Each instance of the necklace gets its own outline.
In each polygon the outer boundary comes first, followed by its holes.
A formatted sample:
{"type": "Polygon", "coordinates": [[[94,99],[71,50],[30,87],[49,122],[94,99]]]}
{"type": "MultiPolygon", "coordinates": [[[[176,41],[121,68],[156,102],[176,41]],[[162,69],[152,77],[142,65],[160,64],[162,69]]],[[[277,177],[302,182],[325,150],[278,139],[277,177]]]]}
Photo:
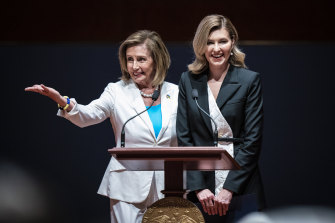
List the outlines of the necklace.
{"type": "Polygon", "coordinates": [[[153,93],[149,94],[143,93],[145,92],[140,91],[141,96],[149,98],[153,96],[153,93]]]}
{"type": "MultiPolygon", "coordinates": [[[[145,92],[140,91],[141,96],[148,98],[151,98],[152,97],[154,93],[149,94],[143,93],[145,92]]],[[[158,90],[158,87],[156,87],[155,90],[158,90]]]]}

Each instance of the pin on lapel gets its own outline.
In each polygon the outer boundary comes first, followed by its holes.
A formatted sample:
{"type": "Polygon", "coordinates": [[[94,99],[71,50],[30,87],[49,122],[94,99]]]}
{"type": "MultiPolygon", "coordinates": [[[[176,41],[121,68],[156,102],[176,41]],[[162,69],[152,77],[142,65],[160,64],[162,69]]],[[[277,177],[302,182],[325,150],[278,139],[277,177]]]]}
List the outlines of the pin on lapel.
{"type": "Polygon", "coordinates": [[[170,99],[170,95],[168,93],[166,96],[167,99],[170,99]]]}

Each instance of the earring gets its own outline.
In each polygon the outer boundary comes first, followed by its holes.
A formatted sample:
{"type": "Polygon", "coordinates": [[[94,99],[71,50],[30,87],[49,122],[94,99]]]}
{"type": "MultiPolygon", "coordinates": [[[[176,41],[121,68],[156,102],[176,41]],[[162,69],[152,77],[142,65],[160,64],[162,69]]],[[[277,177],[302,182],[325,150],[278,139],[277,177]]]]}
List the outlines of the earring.
{"type": "Polygon", "coordinates": [[[233,55],[233,52],[231,52],[230,55],[233,55]]]}

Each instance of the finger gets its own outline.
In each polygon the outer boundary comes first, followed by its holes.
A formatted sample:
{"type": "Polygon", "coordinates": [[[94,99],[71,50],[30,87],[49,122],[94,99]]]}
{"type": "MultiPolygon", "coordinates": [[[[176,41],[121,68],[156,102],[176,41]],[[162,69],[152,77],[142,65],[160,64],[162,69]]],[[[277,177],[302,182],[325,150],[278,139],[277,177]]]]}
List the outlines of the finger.
{"type": "Polygon", "coordinates": [[[200,192],[198,192],[197,195],[199,202],[200,202],[203,209],[205,213],[209,213],[208,212],[204,198],[201,196],[203,194],[200,192]]]}
{"type": "Polygon", "coordinates": [[[32,85],[34,86],[27,87],[26,86],[25,91],[31,91],[37,89],[37,85],[32,85]]]}
{"type": "Polygon", "coordinates": [[[213,209],[215,216],[218,212],[218,208],[217,210],[218,205],[216,201],[215,202],[215,198],[212,202],[213,202],[213,209]]]}
{"type": "Polygon", "coordinates": [[[200,202],[205,213],[208,213],[205,202],[204,201],[200,201],[200,202]]]}
{"type": "Polygon", "coordinates": [[[27,91],[31,91],[32,89],[32,87],[27,87],[23,90],[27,91]]]}
{"type": "Polygon", "coordinates": [[[229,204],[226,200],[223,206],[224,206],[224,214],[225,216],[228,210],[229,204]]]}
{"type": "Polygon", "coordinates": [[[207,212],[210,216],[212,214],[211,209],[211,205],[208,199],[205,199],[204,202],[207,209],[207,212]]]}
{"type": "Polygon", "coordinates": [[[216,215],[218,214],[218,210],[217,205],[214,204],[213,207],[213,214],[216,215]]]}
{"type": "Polygon", "coordinates": [[[208,209],[210,210],[210,214],[213,215],[215,214],[214,202],[210,199],[208,201],[208,206],[209,208],[208,209]]]}
{"type": "Polygon", "coordinates": [[[27,91],[39,93],[42,92],[40,90],[34,87],[29,87],[24,90],[27,91]]]}
{"type": "Polygon", "coordinates": [[[38,89],[42,90],[42,89],[41,85],[37,84],[34,85],[30,87],[36,89],[38,89]]]}
{"type": "Polygon", "coordinates": [[[222,204],[219,203],[218,209],[220,217],[221,215],[222,217],[223,213],[224,213],[222,204]]]}
{"type": "Polygon", "coordinates": [[[207,210],[207,214],[211,215],[212,214],[211,211],[211,207],[210,209],[211,204],[209,202],[207,198],[205,201],[204,199],[204,203],[207,210]]]}
{"type": "Polygon", "coordinates": [[[41,86],[45,93],[48,93],[49,91],[48,87],[44,86],[46,85],[41,84],[41,86]]]}
{"type": "Polygon", "coordinates": [[[50,92],[49,88],[43,85],[41,85],[41,90],[44,95],[48,95],[50,92]]]}
{"type": "Polygon", "coordinates": [[[34,85],[33,86],[34,89],[38,89],[42,90],[42,89],[41,85],[36,84],[34,85]]]}
{"type": "Polygon", "coordinates": [[[218,215],[222,216],[222,211],[220,207],[221,207],[220,202],[218,202],[215,198],[214,202],[215,210],[215,214],[220,214],[218,215]]]}

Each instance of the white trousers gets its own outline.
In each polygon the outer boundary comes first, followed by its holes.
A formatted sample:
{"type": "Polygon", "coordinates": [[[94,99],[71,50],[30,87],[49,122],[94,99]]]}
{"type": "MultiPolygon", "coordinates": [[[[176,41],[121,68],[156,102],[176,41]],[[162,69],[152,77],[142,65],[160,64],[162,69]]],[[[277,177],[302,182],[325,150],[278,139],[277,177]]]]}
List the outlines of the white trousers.
{"type": "Polygon", "coordinates": [[[111,223],[141,223],[142,221],[143,216],[148,207],[152,204],[159,199],[157,192],[156,185],[155,175],[154,175],[148,196],[143,202],[139,203],[129,203],[122,201],[110,199],[110,207],[111,219],[111,223]]]}

